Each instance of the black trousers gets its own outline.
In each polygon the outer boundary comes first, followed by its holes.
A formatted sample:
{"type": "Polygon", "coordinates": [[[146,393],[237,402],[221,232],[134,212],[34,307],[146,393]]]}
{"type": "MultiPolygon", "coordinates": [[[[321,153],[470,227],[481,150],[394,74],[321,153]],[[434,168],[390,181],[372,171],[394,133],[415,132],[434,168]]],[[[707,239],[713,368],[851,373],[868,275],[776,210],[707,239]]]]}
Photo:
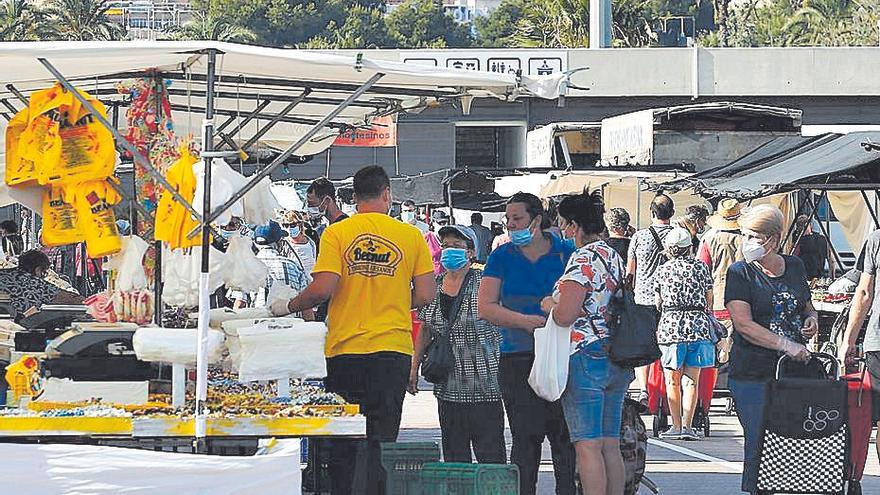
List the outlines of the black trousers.
{"type": "Polygon", "coordinates": [[[331,439],[331,458],[329,462],[331,481],[331,494],[336,495],[361,494],[384,495],[384,472],[381,466],[381,457],[380,443],[385,442],[395,442],[398,436],[402,411],[402,407],[410,369],[411,356],[394,352],[381,352],[367,355],[342,355],[327,359],[327,377],[324,382],[327,390],[341,395],[347,402],[360,405],[361,413],[366,416],[367,442],[359,440],[331,439]],[[354,486],[356,469],[366,478],[366,486],[354,486]],[[358,466],[359,452],[366,454],[365,466],[358,466]]]}
{"type": "Polygon", "coordinates": [[[516,464],[520,472],[520,495],[535,495],[543,441],[546,436],[550,441],[556,484],[556,495],[574,495],[576,491],[575,484],[575,471],[576,459],[573,445],[570,440],[561,402],[548,402],[537,396],[528,383],[528,377],[535,357],[530,353],[501,355],[499,377],[503,399],[512,436],[511,463],[516,464]]]}
{"type": "Polygon", "coordinates": [[[442,440],[443,456],[445,462],[472,463],[471,447],[478,463],[493,464],[506,464],[506,449],[504,437],[504,417],[503,406],[501,401],[469,403],[438,400],[438,406],[442,440]]]}

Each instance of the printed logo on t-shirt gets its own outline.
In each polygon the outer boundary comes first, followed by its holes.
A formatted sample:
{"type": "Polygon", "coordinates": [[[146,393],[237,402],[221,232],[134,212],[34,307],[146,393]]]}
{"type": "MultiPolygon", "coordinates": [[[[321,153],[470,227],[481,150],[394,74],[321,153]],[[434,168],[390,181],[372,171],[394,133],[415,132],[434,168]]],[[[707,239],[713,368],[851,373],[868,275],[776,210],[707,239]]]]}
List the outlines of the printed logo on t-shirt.
{"type": "Polygon", "coordinates": [[[369,277],[373,277],[381,275],[393,277],[402,258],[402,252],[395,244],[380,236],[373,234],[362,234],[355,239],[344,253],[344,257],[347,264],[349,275],[361,275],[369,277]]]}

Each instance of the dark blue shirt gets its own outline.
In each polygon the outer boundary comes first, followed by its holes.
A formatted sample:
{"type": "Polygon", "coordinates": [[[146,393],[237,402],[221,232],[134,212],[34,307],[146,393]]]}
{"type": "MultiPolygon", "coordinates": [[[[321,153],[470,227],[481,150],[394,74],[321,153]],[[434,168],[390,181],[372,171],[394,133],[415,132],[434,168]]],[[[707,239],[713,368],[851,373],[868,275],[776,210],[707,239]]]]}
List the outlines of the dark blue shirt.
{"type": "MultiPolygon", "coordinates": [[[[565,246],[559,238],[553,235],[547,234],[552,242],[550,251],[533,263],[523,253],[520,248],[511,243],[504,244],[491,253],[482,276],[501,279],[500,304],[506,308],[526,315],[543,315],[540,305],[543,298],[551,295],[556,282],[560,278],[569,259],[574,251],[569,247],[565,246]]],[[[501,354],[507,354],[521,352],[534,352],[534,342],[532,334],[520,329],[501,328],[502,335],[501,354]]]]}
{"type": "MultiPolygon", "coordinates": [[[[806,279],[804,264],[799,258],[791,256],[783,256],[785,263],[785,271],[781,277],[769,277],[756,267],[743,261],[736,262],[728,268],[725,292],[725,305],[733,299],[750,303],[753,320],[770,331],[800,343],[805,341],[800,330],[802,326],[804,308],[811,299],[811,294],[806,279]]],[[[748,380],[770,380],[775,374],[776,363],[779,357],[777,351],[758,346],[749,342],[738,332],[734,332],[730,360],[730,377],[748,380]]]]}

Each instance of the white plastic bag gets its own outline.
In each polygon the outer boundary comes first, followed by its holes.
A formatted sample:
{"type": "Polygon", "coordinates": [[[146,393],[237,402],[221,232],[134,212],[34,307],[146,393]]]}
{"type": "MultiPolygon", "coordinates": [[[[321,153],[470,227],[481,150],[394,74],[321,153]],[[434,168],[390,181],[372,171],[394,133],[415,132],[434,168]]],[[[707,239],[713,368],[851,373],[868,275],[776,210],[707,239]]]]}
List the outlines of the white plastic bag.
{"type": "Polygon", "coordinates": [[[270,318],[272,316],[268,308],[243,308],[235,310],[227,308],[217,308],[209,310],[210,328],[220,328],[225,322],[229,321],[242,320],[249,321],[251,325],[258,319],[270,318]]]}
{"type": "Polygon", "coordinates": [[[271,188],[271,180],[266,176],[250,191],[243,198],[244,222],[256,225],[264,225],[275,218],[275,212],[281,207],[271,188]]]}
{"type": "Polygon", "coordinates": [[[116,272],[115,288],[117,291],[128,292],[146,288],[149,282],[143,267],[143,258],[149,247],[147,242],[137,236],[123,236],[122,240],[121,249],[118,253],[110,257],[104,267],[116,272]]]}
{"type": "Polygon", "coordinates": [[[567,384],[570,353],[570,328],[556,325],[551,312],[544,327],[536,329],[534,333],[535,347],[535,359],[528,379],[528,383],[539,397],[551,402],[559,399],[563,393],[567,384]]]}
{"type": "MultiPolygon", "coordinates": [[[[212,159],[211,209],[213,210],[227,201],[246,184],[247,180],[240,174],[232,169],[224,159],[212,159]]],[[[193,203],[194,208],[199,214],[203,214],[202,210],[204,191],[204,173],[205,161],[199,161],[192,167],[197,180],[193,203]]],[[[242,218],[244,214],[243,201],[237,201],[226,211],[214,221],[220,225],[227,225],[233,216],[242,218]]]]}
{"type": "Polygon", "coordinates": [[[276,327],[265,321],[251,327],[238,328],[238,337],[240,344],[240,360],[239,377],[240,381],[271,380],[291,378],[322,378],[326,376],[326,361],[324,355],[324,347],[327,330],[326,324],[319,322],[304,322],[282,327],[276,327]]]}
{"type": "Polygon", "coordinates": [[[246,292],[255,292],[265,286],[269,275],[268,267],[253,253],[251,240],[241,235],[234,235],[229,238],[229,244],[226,254],[227,263],[223,270],[223,280],[227,288],[240,290],[246,292]]]}
{"type": "MultiPolygon", "coordinates": [[[[160,362],[192,366],[196,364],[197,354],[197,329],[181,329],[145,327],[137,330],[132,339],[133,346],[138,360],[150,362],[160,362]]],[[[217,363],[221,360],[224,347],[224,333],[214,330],[209,330],[207,354],[209,363],[217,363]]]]}
{"type": "MultiPolygon", "coordinates": [[[[193,307],[198,305],[198,292],[201,267],[201,247],[194,247],[189,249],[163,250],[163,301],[167,304],[174,306],[193,307]]],[[[212,247],[210,252],[209,293],[214,291],[223,284],[223,273],[226,269],[227,259],[225,254],[212,247]]]]}
{"type": "Polygon", "coordinates": [[[305,322],[301,319],[288,317],[282,317],[280,318],[265,318],[234,320],[228,320],[223,322],[221,326],[226,337],[226,345],[228,352],[229,365],[228,369],[234,372],[239,372],[241,361],[241,345],[238,332],[239,329],[253,326],[266,321],[270,327],[289,327],[296,324],[305,322]]]}

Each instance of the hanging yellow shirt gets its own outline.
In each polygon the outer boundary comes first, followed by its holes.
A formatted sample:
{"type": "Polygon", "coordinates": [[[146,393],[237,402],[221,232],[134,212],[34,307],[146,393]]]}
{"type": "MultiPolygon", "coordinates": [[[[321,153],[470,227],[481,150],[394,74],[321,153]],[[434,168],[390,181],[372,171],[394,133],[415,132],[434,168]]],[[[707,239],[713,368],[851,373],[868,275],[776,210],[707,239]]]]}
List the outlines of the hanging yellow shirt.
{"type": "Polygon", "coordinates": [[[361,213],[331,225],[322,233],[319,255],[312,273],[328,272],[341,276],[336,291],[330,300],[327,319],[328,331],[324,355],[331,357],[343,354],[367,354],[385,351],[413,354],[411,328],[412,279],[417,276],[433,273],[433,262],[425,240],[417,228],[380,213],[361,213]]]}

